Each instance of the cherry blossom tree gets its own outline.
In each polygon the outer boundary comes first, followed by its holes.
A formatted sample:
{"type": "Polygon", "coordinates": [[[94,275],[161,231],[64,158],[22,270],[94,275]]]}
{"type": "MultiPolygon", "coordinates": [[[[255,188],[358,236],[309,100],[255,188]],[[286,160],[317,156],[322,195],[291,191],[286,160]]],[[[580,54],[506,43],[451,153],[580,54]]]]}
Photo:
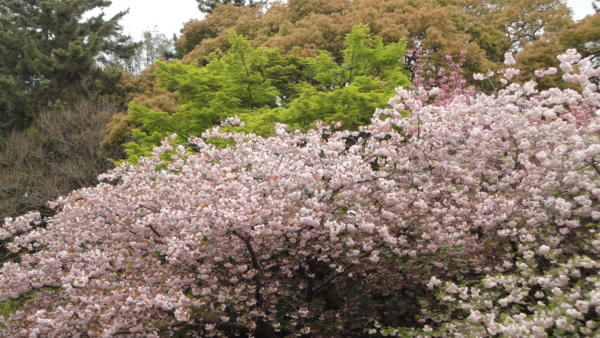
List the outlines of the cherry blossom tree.
{"type": "MultiPolygon", "coordinates": [[[[519,71],[508,68],[497,74],[475,74],[480,81],[496,75],[505,86],[493,95],[478,93],[459,77],[460,65],[451,64],[452,74],[440,73],[439,87],[417,77],[413,88],[401,89],[389,102],[395,109],[375,111],[371,124],[356,131],[336,131],[337,126],[320,125],[304,134],[277,124],[277,135],[270,138],[225,132],[216,127],[190,140],[197,152],[171,145],[167,139],[138,165],[125,164],[101,176],[98,186],[80,189],[49,204],[60,211],[51,219],[41,219],[36,212],[5,221],[0,237],[19,258],[5,263],[0,271],[0,301],[29,293],[31,299],[2,322],[1,337],[153,337],[183,335],[202,337],[242,335],[260,337],[405,336],[565,336],[599,334],[596,325],[600,311],[598,208],[600,193],[600,124],[596,116],[600,95],[594,82],[600,71],[572,50],[559,57],[565,81],[581,84],[581,91],[552,89],[538,92],[533,81],[521,85],[509,82],[519,71]],[[216,147],[211,139],[233,139],[229,147],[216,147]]],[[[514,62],[509,54],[505,62],[510,68],[514,62]]],[[[552,69],[538,72],[539,76],[556,72],[552,69]]]]}

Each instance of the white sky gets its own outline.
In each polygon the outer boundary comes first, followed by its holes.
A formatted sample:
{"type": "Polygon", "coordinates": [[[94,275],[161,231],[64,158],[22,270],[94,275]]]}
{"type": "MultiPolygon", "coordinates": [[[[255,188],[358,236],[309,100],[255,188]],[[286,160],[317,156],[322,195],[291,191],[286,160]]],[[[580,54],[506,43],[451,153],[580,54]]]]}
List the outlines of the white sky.
{"type": "Polygon", "coordinates": [[[595,13],[595,12],[592,5],[592,0],[567,0],[567,5],[573,9],[574,13],[574,18],[577,20],[581,19],[587,15],[590,15],[595,13]]]}
{"type": "Polygon", "coordinates": [[[151,29],[157,26],[158,31],[170,38],[175,34],[180,35],[180,31],[184,23],[192,19],[202,19],[204,15],[198,9],[198,3],[194,0],[112,0],[112,5],[104,10],[105,14],[105,19],[109,19],[118,12],[129,9],[129,13],[124,16],[120,22],[124,29],[124,33],[129,33],[134,40],[141,40],[143,31],[151,29]]]}
{"type": "MultiPolygon", "coordinates": [[[[121,21],[125,33],[129,33],[134,40],[140,40],[144,30],[148,30],[157,25],[158,31],[170,38],[175,34],[179,35],[184,22],[186,22],[193,18],[200,19],[204,16],[198,9],[196,0],[112,0],[112,5],[105,10],[106,16],[108,18],[120,11],[125,10],[129,7],[129,12],[121,21]]],[[[592,0],[567,0],[567,5],[574,10],[574,17],[577,21],[589,14],[593,14],[592,0]]]]}

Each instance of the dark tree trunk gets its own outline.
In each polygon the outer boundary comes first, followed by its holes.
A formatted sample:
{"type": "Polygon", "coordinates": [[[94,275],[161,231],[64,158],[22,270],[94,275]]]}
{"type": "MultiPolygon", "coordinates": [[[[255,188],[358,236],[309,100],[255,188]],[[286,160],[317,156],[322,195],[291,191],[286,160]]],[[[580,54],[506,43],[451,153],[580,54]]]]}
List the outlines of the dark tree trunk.
{"type": "Polygon", "coordinates": [[[256,336],[258,338],[276,338],[276,335],[274,330],[273,327],[268,324],[268,323],[261,319],[259,319],[257,323],[256,332],[255,330],[256,336]]]}

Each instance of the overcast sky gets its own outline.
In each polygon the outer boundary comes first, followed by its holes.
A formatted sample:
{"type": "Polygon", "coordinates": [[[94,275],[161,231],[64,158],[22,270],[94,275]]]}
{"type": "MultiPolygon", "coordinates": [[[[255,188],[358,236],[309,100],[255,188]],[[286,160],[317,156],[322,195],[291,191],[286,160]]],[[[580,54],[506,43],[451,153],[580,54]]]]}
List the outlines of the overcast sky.
{"type": "MultiPolygon", "coordinates": [[[[129,8],[129,13],[120,21],[123,27],[125,32],[130,34],[136,40],[140,40],[144,30],[150,29],[156,26],[160,32],[170,37],[174,34],[179,35],[184,22],[186,22],[193,18],[200,19],[204,16],[198,9],[196,0],[112,0],[113,4],[105,10],[107,17],[111,17],[118,12],[129,8]]],[[[574,10],[576,20],[580,19],[589,14],[593,14],[592,0],[567,0],[567,4],[574,10]]]]}

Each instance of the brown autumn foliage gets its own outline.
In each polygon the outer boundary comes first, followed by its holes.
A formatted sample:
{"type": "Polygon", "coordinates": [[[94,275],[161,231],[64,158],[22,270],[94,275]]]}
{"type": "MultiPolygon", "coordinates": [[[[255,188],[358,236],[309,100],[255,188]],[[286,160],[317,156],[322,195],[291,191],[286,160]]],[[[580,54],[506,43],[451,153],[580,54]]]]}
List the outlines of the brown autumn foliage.
{"type": "Polygon", "coordinates": [[[184,54],[183,63],[197,62],[202,65],[208,55],[218,49],[228,49],[228,31],[232,29],[252,41],[253,47],[277,48],[284,53],[289,53],[295,48],[300,48],[299,56],[316,56],[319,50],[325,50],[335,57],[340,57],[345,35],[349,33],[354,25],[361,23],[368,24],[372,33],[383,38],[384,43],[395,42],[402,38],[407,39],[409,49],[423,47],[425,69],[438,71],[447,53],[458,59],[461,50],[467,50],[467,74],[498,69],[505,52],[519,50],[528,45],[543,38],[543,34],[556,34],[563,28],[573,23],[569,9],[560,0],[342,0],[291,0],[286,3],[274,2],[266,8],[257,7],[251,8],[221,5],[203,20],[193,20],[185,24],[182,36],[177,43],[179,50],[184,54]]]}
{"type": "MultiPolygon", "coordinates": [[[[153,64],[138,75],[128,73],[124,73],[123,79],[121,85],[122,92],[126,93],[127,98],[127,102],[138,104],[149,108],[152,110],[173,113],[178,109],[177,93],[163,88],[158,85],[155,72],[156,64],[153,64]]],[[[113,115],[110,121],[102,132],[103,138],[100,149],[107,150],[122,146],[121,145],[131,138],[131,131],[134,127],[133,122],[127,118],[127,114],[123,113],[118,113],[113,115]]]]}
{"type": "Polygon", "coordinates": [[[575,48],[586,57],[590,56],[597,59],[600,55],[600,13],[596,13],[593,15],[589,15],[578,22],[570,25],[561,31],[560,40],[561,44],[570,48],[575,48]]]}
{"type": "Polygon", "coordinates": [[[550,75],[537,79],[538,85],[537,89],[546,89],[554,87],[564,88],[567,84],[561,80],[562,73],[559,67],[560,62],[556,59],[556,55],[562,54],[566,48],[559,43],[557,34],[548,34],[542,39],[540,39],[526,46],[515,58],[521,73],[518,78],[522,83],[533,79],[535,70],[553,67],[560,71],[557,75],[550,75]]]}
{"type": "Polygon", "coordinates": [[[554,33],[548,32],[543,35],[543,37],[525,46],[521,52],[515,56],[523,75],[519,76],[521,81],[532,80],[534,70],[542,68],[554,67],[559,69],[559,74],[552,76],[547,76],[538,80],[540,89],[547,89],[553,87],[565,88],[569,86],[561,80],[562,73],[559,67],[560,62],[556,59],[556,55],[560,54],[566,50],[572,48],[576,49],[584,57],[592,57],[597,63],[600,56],[600,13],[587,16],[577,22],[571,22],[563,27],[560,31],[554,33]]]}

